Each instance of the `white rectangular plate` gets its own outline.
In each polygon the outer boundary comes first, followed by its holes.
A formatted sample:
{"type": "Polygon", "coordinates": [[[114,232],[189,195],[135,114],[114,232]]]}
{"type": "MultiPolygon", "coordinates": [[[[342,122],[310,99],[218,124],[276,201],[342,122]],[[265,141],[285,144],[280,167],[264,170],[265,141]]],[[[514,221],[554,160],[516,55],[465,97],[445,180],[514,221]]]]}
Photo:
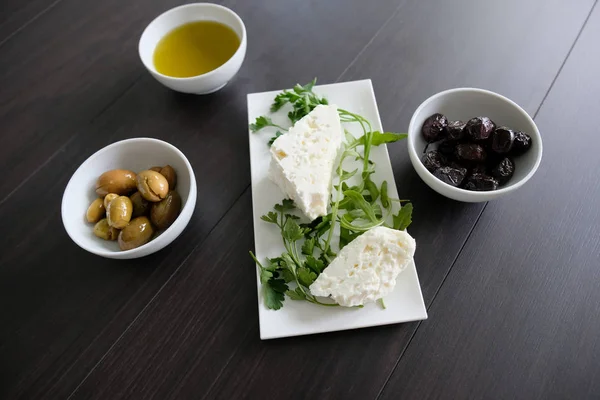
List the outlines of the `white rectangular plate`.
{"type": "MultiPolygon", "coordinates": [[[[303,301],[293,301],[286,297],[283,308],[276,311],[265,308],[258,272],[257,278],[260,333],[261,339],[268,339],[368,327],[426,319],[427,315],[414,262],[398,276],[397,284],[393,292],[385,298],[386,310],[377,304],[369,304],[362,308],[326,307],[316,305],[303,301]]],[[[255,245],[255,254],[259,260],[280,256],[284,249],[280,232],[275,226],[261,220],[260,217],[268,213],[276,203],[280,203],[284,196],[280,190],[268,177],[270,158],[268,142],[277,129],[273,128],[266,128],[258,133],[249,133],[255,245]]],[[[316,93],[327,98],[329,103],[361,115],[370,121],[374,130],[383,131],[371,82],[370,80],[357,81],[317,86],[313,89],[316,93]]],[[[262,115],[269,115],[274,122],[285,127],[290,125],[285,107],[274,114],[270,114],[270,107],[278,91],[248,94],[248,113],[249,123],[254,122],[256,118],[262,115]]],[[[392,169],[386,145],[372,147],[370,160],[375,161],[377,168],[372,180],[379,185],[385,179],[388,183],[388,192],[390,197],[398,197],[392,169]]],[[[344,123],[343,127],[357,137],[363,134],[358,124],[344,123]]]]}

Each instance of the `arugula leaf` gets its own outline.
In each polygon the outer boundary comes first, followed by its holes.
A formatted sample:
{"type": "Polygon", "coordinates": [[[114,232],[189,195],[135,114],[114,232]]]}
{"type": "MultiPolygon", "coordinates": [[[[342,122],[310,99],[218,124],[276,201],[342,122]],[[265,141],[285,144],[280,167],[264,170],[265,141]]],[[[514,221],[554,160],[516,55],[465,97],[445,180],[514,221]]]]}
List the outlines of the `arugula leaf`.
{"type": "Polygon", "coordinates": [[[315,239],[313,238],[309,238],[307,239],[306,239],[301,249],[302,253],[311,257],[314,251],[315,243],[315,239]]]}
{"type": "Polygon", "coordinates": [[[350,200],[356,208],[362,209],[367,217],[370,221],[375,222],[377,219],[373,209],[371,205],[364,199],[363,195],[357,192],[352,190],[344,191],[344,196],[350,200]]]}
{"type": "Polygon", "coordinates": [[[270,211],[265,215],[261,216],[261,220],[271,223],[277,224],[278,222],[278,217],[276,213],[272,211],[270,211]]]}
{"type": "Polygon", "coordinates": [[[283,226],[282,235],[284,239],[290,242],[294,242],[299,240],[303,238],[304,236],[303,232],[298,223],[294,219],[288,218],[283,226]]]}
{"type": "Polygon", "coordinates": [[[346,146],[350,146],[356,140],[355,138],[348,130],[344,129],[345,138],[346,142],[346,146]]]}
{"type": "Polygon", "coordinates": [[[388,186],[387,181],[383,180],[380,191],[380,196],[383,207],[387,209],[390,205],[390,200],[388,194],[388,186]]]}
{"type": "Polygon", "coordinates": [[[309,269],[305,267],[301,267],[297,269],[297,274],[299,282],[304,286],[309,287],[314,281],[317,277],[317,274],[309,269]]]}
{"type": "Polygon", "coordinates": [[[373,181],[369,178],[368,178],[364,180],[365,188],[369,193],[370,197],[370,203],[373,203],[378,199],[379,195],[379,191],[377,187],[373,181]]]}
{"type": "Polygon", "coordinates": [[[312,256],[308,256],[306,260],[305,265],[312,270],[317,274],[320,274],[325,268],[325,264],[322,260],[316,259],[312,256]]]}
{"type": "Polygon", "coordinates": [[[353,176],[358,172],[358,169],[356,169],[350,172],[342,170],[342,173],[340,177],[340,181],[343,181],[349,179],[353,176]]]}
{"type": "Polygon", "coordinates": [[[407,203],[399,210],[398,214],[393,216],[393,228],[399,230],[403,230],[407,228],[411,224],[412,220],[412,214],[413,208],[412,203],[407,203]]]}
{"type": "Polygon", "coordinates": [[[286,294],[291,300],[306,300],[306,297],[303,291],[299,287],[294,290],[295,291],[290,290],[286,291],[285,295],[286,294]]]}
{"type": "Polygon", "coordinates": [[[273,127],[277,127],[284,130],[286,129],[276,124],[275,125],[271,119],[271,118],[265,116],[261,116],[256,118],[255,122],[249,125],[251,132],[255,133],[260,130],[266,127],[272,126],[273,127]]]}
{"type": "Polygon", "coordinates": [[[275,135],[270,139],[268,143],[269,147],[272,146],[272,145],[276,139],[284,134],[280,131],[278,130],[275,135]]]}
{"type": "Polygon", "coordinates": [[[275,210],[281,212],[290,211],[295,209],[295,205],[291,199],[284,199],[281,204],[276,204],[274,207],[275,210]]]}
{"type": "Polygon", "coordinates": [[[390,143],[398,141],[404,139],[409,135],[405,134],[399,134],[395,133],[387,132],[382,133],[377,131],[373,131],[372,136],[371,145],[376,146],[386,143],[390,143]]]}

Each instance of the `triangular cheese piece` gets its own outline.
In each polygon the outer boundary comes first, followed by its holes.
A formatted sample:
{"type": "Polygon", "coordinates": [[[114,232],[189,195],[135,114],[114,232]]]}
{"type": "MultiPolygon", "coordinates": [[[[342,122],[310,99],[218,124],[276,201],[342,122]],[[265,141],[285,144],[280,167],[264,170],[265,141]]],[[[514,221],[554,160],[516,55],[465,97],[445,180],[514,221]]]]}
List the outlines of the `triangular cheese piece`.
{"type": "Polygon", "coordinates": [[[339,252],[337,256],[312,284],[309,289],[314,296],[330,297],[341,306],[357,306],[376,301],[392,292],[396,284],[396,277],[412,262],[416,247],[416,241],[406,232],[380,226],[371,229],[361,235],[348,244],[339,252]]]}
{"type": "Polygon", "coordinates": [[[271,146],[271,159],[269,176],[281,189],[311,221],[320,216],[327,215],[327,210],[331,193],[331,185],[337,154],[341,146],[343,134],[337,107],[333,105],[320,105],[300,120],[285,134],[277,138],[271,146]]]}

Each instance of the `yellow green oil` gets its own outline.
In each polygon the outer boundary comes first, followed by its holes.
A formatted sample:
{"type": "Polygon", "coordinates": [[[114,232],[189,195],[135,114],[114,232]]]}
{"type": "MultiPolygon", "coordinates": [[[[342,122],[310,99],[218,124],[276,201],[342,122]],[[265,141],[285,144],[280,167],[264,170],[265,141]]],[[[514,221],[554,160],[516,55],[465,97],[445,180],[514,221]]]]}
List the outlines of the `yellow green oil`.
{"type": "Polygon", "coordinates": [[[160,40],[153,54],[153,60],[156,70],[163,75],[180,78],[191,77],[207,73],[221,66],[233,56],[240,44],[240,40],[236,33],[229,27],[221,23],[213,21],[196,21],[177,27],[171,31],[160,40]]]}

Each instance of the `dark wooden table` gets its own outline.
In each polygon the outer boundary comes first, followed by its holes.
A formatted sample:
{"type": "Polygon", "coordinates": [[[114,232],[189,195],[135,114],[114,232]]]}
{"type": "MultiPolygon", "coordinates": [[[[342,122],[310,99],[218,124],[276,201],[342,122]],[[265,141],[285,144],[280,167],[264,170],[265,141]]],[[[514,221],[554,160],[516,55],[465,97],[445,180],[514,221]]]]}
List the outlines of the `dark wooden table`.
{"type": "Polygon", "coordinates": [[[237,77],[221,92],[201,97],[172,93],[153,80],[138,61],[137,42],[147,22],[179,1],[3,0],[0,17],[0,222],[0,399],[184,399],[423,399],[427,398],[570,399],[600,399],[600,129],[600,9],[594,0],[434,0],[222,1],[244,19],[249,37],[247,57],[237,77]],[[416,106],[432,93],[452,87],[473,86],[500,92],[522,105],[535,118],[544,138],[544,160],[531,182],[514,194],[488,204],[464,204],[444,199],[425,186],[411,168],[404,142],[388,146],[400,195],[415,203],[414,223],[409,230],[418,241],[416,262],[430,319],[422,322],[263,342],[259,340],[254,267],[246,252],[253,247],[245,93],[279,89],[317,76],[323,83],[372,78],[384,127],[403,132],[416,106]],[[144,259],[119,261],[105,259],[83,252],[66,235],[60,219],[60,200],[69,177],[90,154],[114,141],[137,136],[158,137],[184,149],[196,172],[199,195],[195,213],[186,231],[169,247],[144,259]]]}

